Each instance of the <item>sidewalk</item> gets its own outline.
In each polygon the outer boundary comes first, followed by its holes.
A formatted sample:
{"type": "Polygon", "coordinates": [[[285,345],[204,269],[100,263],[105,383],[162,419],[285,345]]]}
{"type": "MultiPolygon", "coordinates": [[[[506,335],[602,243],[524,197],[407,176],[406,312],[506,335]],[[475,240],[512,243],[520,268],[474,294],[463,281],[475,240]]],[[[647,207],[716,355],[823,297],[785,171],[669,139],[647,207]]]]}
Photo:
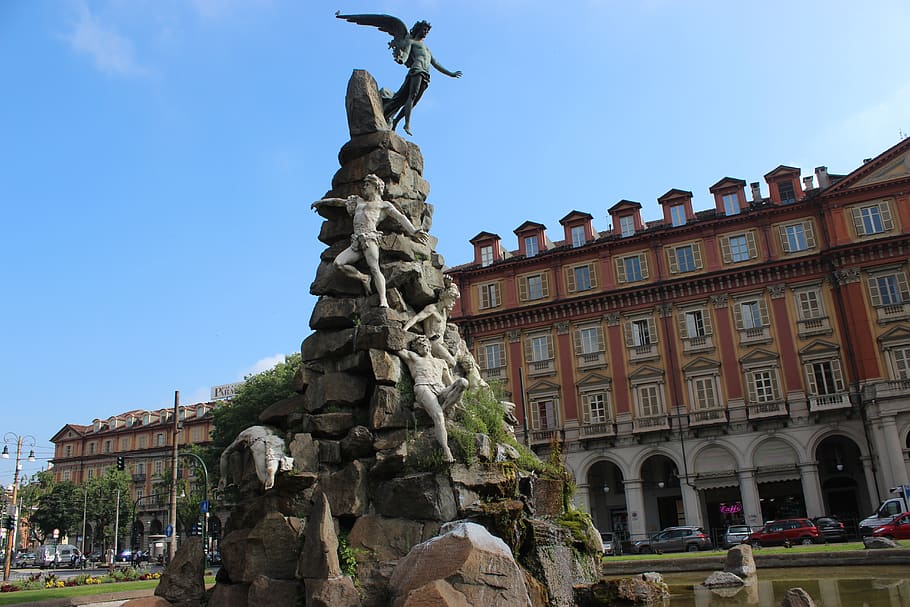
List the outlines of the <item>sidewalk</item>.
{"type": "Polygon", "coordinates": [[[53,599],[20,603],[22,605],[26,605],[30,607],[67,607],[74,606],[97,607],[118,607],[128,600],[135,598],[150,596],[154,594],[154,588],[149,589],[117,592],[100,593],[96,595],[88,595],[84,596],[60,599],[53,599]]]}

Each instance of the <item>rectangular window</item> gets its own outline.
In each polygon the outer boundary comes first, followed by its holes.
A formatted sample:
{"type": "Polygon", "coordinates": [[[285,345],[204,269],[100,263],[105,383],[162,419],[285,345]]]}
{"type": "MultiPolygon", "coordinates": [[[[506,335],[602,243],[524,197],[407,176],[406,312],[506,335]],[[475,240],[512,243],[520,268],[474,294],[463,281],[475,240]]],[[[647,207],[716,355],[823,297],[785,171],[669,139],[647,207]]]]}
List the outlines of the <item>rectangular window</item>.
{"type": "Polygon", "coordinates": [[[145,449],[147,445],[147,436],[143,434],[138,437],[138,448],[141,449],[145,449]]]}
{"type": "Polygon", "coordinates": [[[817,289],[803,290],[796,293],[798,312],[800,320],[808,320],[820,318],[824,315],[819,292],[817,289]]]}
{"type": "Polygon", "coordinates": [[[499,342],[482,344],[478,352],[478,366],[484,370],[499,369],[505,367],[505,353],[503,344],[499,342]]]}
{"type": "Polygon", "coordinates": [[[482,246],[481,249],[481,265],[484,267],[491,265],[493,262],[493,246],[482,246]]]}
{"type": "Polygon", "coordinates": [[[675,274],[695,271],[702,268],[702,258],[699,244],[690,244],[681,246],[667,248],[667,251],[670,273],[675,274]]]}
{"type": "Polygon", "coordinates": [[[686,224],[685,205],[672,205],[670,209],[671,222],[674,227],[685,225],[686,224]]]}
{"type": "Polygon", "coordinates": [[[740,205],[737,193],[732,193],[723,196],[722,199],[724,207],[724,211],[727,216],[739,214],[740,212],[740,205]]]}
{"type": "Polygon", "coordinates": [[[693,396],[696,409],[713,409],[718,407],[718,400],[715,385],[715,381],[713,377],[701,377],[693,378],[692,383],[693,396]]]}
{"type": "Polygon", "coordinates": [[[646,346],[656,342],[656,336],[654,332],[654,327],[652,318],[643,318],[628,321],[626,326],[627,332],[627,346],[634,347],[646,346]]]}
{"type": "Polygon", "coordinates": [[[601,326],[589,326],[576,329],[575,334],[575,348],[577,354],[592,354],[604,351],[605,347],[604,333],[601,326]]]}
{"type": "Polygon", "coordinates": [[[769,403],[778,401],[780,399],[776,373],[772,368],[765,370],[757,370],[749,373],[750,400],[755,403],[769,403]]]}
{"type": "Polygon", "coordinates": [[[531,348],[532,350],[531,361],[535,362],[547,360],[551,358],[549,346],[549,335],[537,336],[531,338],[531,348]]]}
{"type": "Polygon", "coordinates": [[[158,433],[157,435],[156,433],[156,438],[155,442],[157,447],[165,446],[165,437],[163,433],[158,433]]]}
{"type": "Polygon", "coordinates": [[[808,384],[810,394],[819,396],[843,393],[845,390],[845,385],[843,380],[839,360],[830,360],[813,362],[806,365],[808,384]]]}
{"type": "Polygon", "coordinates": [[[685,332],[683,338],[690,338],[703,337],[709,335],[710,322],[708,320],[704,311],[700,309],[696,310],[687,311],[684,316],[685,332]]]}
{"type": "Polygon", "coordinates": [[[633,216],[624,216],[619,218],[621,235],[624,237],[628,237],[635,234],[635,222],[633,216]]]}
{"type": "Polygon", "coordinates": [[[87,473],[87,477],[88,479],[92,479],[94,476],[95,469],[93,468],[88,468],[87,473]]]}
{"type": "Polygon", "coordinates": [[[898,305],[910,299],[906,275],[902,273],[873,276],[869,278],[868,283],[873,305],[877,307],[882,306],[898,305]]]}
{"type": "Polygon", "coordinates": [[[754,233],[750,231],[745,233],[720,237],[721,252],[724,263],[734,263],[746,261],[757,258],[757,250],[754,233]]]}
{"type": "Polygon", "coordinates": [[[651,417],[663,414],[663,409],[661,404],[659,390],[657,385],[650,384],[636,387],[636,391],[638,398],[639,407],[642,417],[651,417]]]}
{"type": "Polygon", "coordinates": [[[619,258],[615,260],[617,276],[618,283],[630,283],[645,280],[649,277],[647,263],[644,254],[639,254],[631,256],[619,258]]]}
{"type": "Polygon", "coordinates": [[[578,247],[582,246],[586,243],[585,226],[575,226],[571,228],[571,238],[573,247],[578,247]]]}
{"type": "Polygon", "coordinates": [[[120,441],[120,450],[123,451],[128,450],[130,447],[130,438],[128,437],[122,437],[120,441]]]}
{"type": "Polygon", "coordinates": [[[549,283],[547,274],[543,273],[526,276],[518,277],[519,299],[522,301],[531,301],[548,297],[549,295],[549,283]]]}
{"type": "Polygon", "coordinates": [[[72,453],[72,446],[70,445],[66,445],[65,448],[65,457],[71,457],[72,453]]]}
{"type": "Polygon", "coordinates": [[[815,238],[812,223],[807,221],[781,226],[779,226],[779,231],[782,248],[785,253],[790,253],[803,251],[815,248],[815,238]]]}
{"type": "Polygon", "coordinates": [[[160,460],[155,460],[154,465],[154,473],[159,476],[162,472],[163,468],[163,462],[160,460]]]}
{"type": "Polygon", "coordinates": [[[889,203],[887,200],[870,205],[857,207],[852,208],[852,215],[854,224],[854,228],[858,236],[865,236],[883,233],[892,230],[894,226],[889,203]]]}
{"type": "Polygon", "coordinates": [[[577,266],[566,268],[566,286],[569,293],[573,293],[590,290],[596,286],[596,277],[593,264],[585,264],[577,266]]]}
{"type": "Polygon", "coordinates": [[[786,181],[777,183],[780,199],[782,204],[791,204],[796,202],[796,197],[793,183],[789,181],[786,181]]]}
{"type": "Polygon", "coordinates": [[[758,301],[752,301],[750,302],[744,302],[740,304],[740,309],[742,317],[742,325],[744,329],[748,329],[761,328],[763,325],[758,301]]]}
{"type": "Polygon", "coordinates": [[[95,454],[95,446],[96,446],[94,442],[92,442],[88,444],[89,450],[89,454],[91,455],[95,454]]]}
{"type": "Polygon", "coordinates": [[[530,236],[524,238],[525,246],[525,253],[527,257],[531,257],[536,256],[539,252],[538,240],[537,236],[530,236]]]}
{"type": "Polygon", "coordinates": [[[63,473],[63,480],[65,481],[69,481],[70,479],[70,472],[69,470],[65,470],[63,473]]]}
{"type": "Polygon", "coordinates": [[[197,426],[193,428],[192,433],[191,439],[194,443],[198,443],[202,441],[202,428],[197,426]]]}
{"type": "Polygon", "coordinates": [[[145,472],[145,466],[143,462],[138,462],[136,465],[136,473],[140,475],[144,474],[145,472]]]}
{"type": "Polygon", "coordinates": [[[894,379],[901,380],[906,380],[910,379],[910,347],[904,347],[900,348],[897,348],[891,351],[894,365],[895,377],[894,379]]]}
{"type": "Polygon", "coordinates": [[[607,402],[605,392],[588,392],[582,394],[582,410],[583,418],[582,422],[585,424],[592,424],[603,423],[609,420],[609,416],[607,410],[607,402]]]}
{"type": "Polygon", "coordinates": [[[557,405],[555,401],[551,399],[543,399],[532,402],[531,409],[531,417],[532,429],[537,430],[552,430],[558,427],[557,405]]]}
{"type": "Polygon", "coordinates": [[[112,440],[109,439],[104,441],[104,453],[111,453],[112,451],[112,440]]]}
{"type": "Polygon", "coordinates": [[[499,283],[488,283],[490,284],[479,285],[479,297],[480,309],[485,309],[498,307],[501,302],[501,292],[499,283]]]}

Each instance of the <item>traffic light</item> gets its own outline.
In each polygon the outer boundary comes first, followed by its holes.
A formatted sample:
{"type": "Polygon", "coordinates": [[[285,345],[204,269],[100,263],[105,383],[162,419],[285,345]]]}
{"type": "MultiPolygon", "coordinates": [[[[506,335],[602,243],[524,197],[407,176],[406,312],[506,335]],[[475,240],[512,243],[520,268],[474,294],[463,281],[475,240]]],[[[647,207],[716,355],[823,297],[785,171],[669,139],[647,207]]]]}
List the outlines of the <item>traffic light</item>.
{"type": "Polygon", "coordinates": [[[196,536],[201,535],[202,528],[201,528],[201,523],[197,522],[193,524],[191,534],[192,535],[196,536]]]}
{"type": "Polygon", "coordinates": [[[125,458],[122,456],[118,456],[117,459],[117,470],[121,471],[125,470],[125,458]]]}
{"type": "Polygon", "coordinates": [[[10,531],[15,528],[15,517],[11,515],[4,515],[2,519],[2,524],[3,528],[10,531]]]}

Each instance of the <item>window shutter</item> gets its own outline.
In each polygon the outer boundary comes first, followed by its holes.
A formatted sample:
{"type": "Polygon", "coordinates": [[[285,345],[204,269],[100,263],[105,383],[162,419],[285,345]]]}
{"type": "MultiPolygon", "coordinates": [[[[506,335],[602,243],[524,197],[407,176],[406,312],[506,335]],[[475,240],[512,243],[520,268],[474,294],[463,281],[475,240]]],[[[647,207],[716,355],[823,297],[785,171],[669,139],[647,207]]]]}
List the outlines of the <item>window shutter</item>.
{"type": "Polygon", "coordinates": [[[519,293],[519,297],[520,301],[528,301],[528,281],[527,277],[519,277],[518,280],[519,293]]]}
{"type": "Polygon", "coordinates": [[[815,249],[816,243],[814,232],[814,227],[812,221],[805,221],[803,225],[807,246],[810,249],[815,249]]]}
{"type": "Polygon", "coordinates": [[[530,337],[526,336],[524,340],[524,350],[525,358],[527,362],[531,362],[533,355],[533,348],[532,341],[530,337]]]}
{"type": "Polygon", "coordinates": [[[502,302],[501,286],[498,282],[493,284],[493,292],[495,301],[491,301],[491,307],[495,307],[499,306],[502,302]]]}
{"type": "Polygon", "coordinates": [[[730,244],[730,239],[726,236],[722,236],[720,239],[720,243],[723,262],[726,263],[732,263],[732,254],[730,244]]]}
{"type": "Polygon", "coordinates": [[[880,212],[884,231],[889,231],[893,229],[893,221],[889,202],[882,202],[878,205],[880,212]]]}
{"type": "Polygon", "coordinates": [[[488,368],[487,364],[486,347],[488,347],[484,345],[480,345],[477,350],[476,360],[477,366],[481,369],[486,369],[488,368]]]}
{"type": "Polygon", "coordinates": [[[744,328],[742,312],[742,307],[744,304],[738,301],[733,307],[734,319],[737,330],[741,330],[744,328]]]}
{"type": "Polygon", "coordinates": [[[552,335],[548,333],[546,336],[547,350],[547,358],[550,359],[555,358],[555,350],[552,335]]]}
{"type": "Polygon", "coordinates": [[[705,335],[713,335],[713,327],[712,323],[711,316],[709,309],[704,309],[702,315],[703,324],[704,328],[705,335]]]}
{"type": "Polygon", "coordinates": [[[598,351],[603,352],[605,351],[605,337],[603,327],[598,325],[596,328],[596,330],[598,341],[598,351]]]}
{"type": "Polygon", "coordinates": [[[590,263],[592,264],[588,264],[590,280],[590,282],[592,289],[597,287],[598,285],[597,275],[598,265],[594,263],[590,263]]]}
{"type": "Polygon", "coordinates": [[[641,267],[642,279],[646,281],[649,277],[649,273],[648,269],[647,256],[644,254],[640,254],[639,257],[641,267]]]}
{"type": "Polygon", "coordinates": [[[687,339],[690,337],[688,333],[688,325],[687,321],[688,315],[684,312],[680,312],[677,317],[678,332],[681,339],[687,339]]]}
{"type": "Polygon", "coordinates": [[[749,373],[748,378],[748,399],[750,403],[755,403],[757,398],[756,388],[755,385],[756,381],[756,377],[754,373],[749,373]]]}
{"type": "Polygon", "coordinates": [[[903,272],[898,272],[896,276],[898,288],[902,302],[906,303],[906,302],[910,301],[910,288],[908,288],[908,282],[906,274],[903,272]]]}
{"type": "Polygon", "coordinates": [[[531,427],[534,431],[540,429],[540,419],[538,406],[539,406],[537,402],[532,402],[530,407],[531,419],[531,427]]]}
{"type": "Polygon", "coordinates": [[[577,290],[577,285],[575,277],[575,268],[570,267],[565,269],[565,275],[567,291],[570,293],[575,293],[577,290]]]}
{"type": "Polygon", "coordinates": [[[583,394],[581,399],[582,405],[582,424],[591,424],[590,399],[588,394],[583,394]]]}
{"type": "Polygon", "coordinates": [[[862,236],[866,235],[863,225],[861,210],[858,206],[851,209],[854,228],[855,232],[857,236],[862,236]]]}
{"type": "Polygon", "coordinates": [[[677,274],[679,271],[677,255],[678,249],[675,247],[670,247],[665,249],[668,261],[669,271],[672,274],[677,274]]]}
{"type": "Polygon", "coordinates": [[[703,264],[701,251],[701,247],[700,243],[696,242],[692,244],[693,257],[694,259],[695,268],[699,270],[703,268],[703,264]]]}
{"type": "Polygon", "coordinates": [[[573,337],[574,349],[577,356],[583,354],[583,350],[582,335],[581,329],[575,328],[573,332],[573,337]]]}
{"type": "Polygon", "coordinates": [[[540,274],[541,282],[541,287],[542,297],[545,298],[549,297],[549,272],[544,272],[540,274]]]}
{"type": "Polygon", "coordinates": [[[809,364],[805,365],[805,369],[807,382],[807,387],[809,395],[818,395],[818,389],[816,379],[815,381],[814,364],[809,364]]]}
{"type": "Polygon", "coordinates": [[[770,372],[770,376],[772,387],[773,397],[775,401],[781,400],[780,386],[779,381],[776,370],[771,369],[770,372]]]}
{"type": "Polygon", "coordinates": [[[835,359],[831,361],[832,376],[835,382],[835,389],[839,392],[845,391],[846,387],[844,382],[840,363],[839,359],[835,359]]]}
{"type": "Polygon", "coordinates": [[[782,225],[778,227],[779,236],[782,249],[783,253],[789,253],[791,252],[789,244],[789,240],[787,236],[786,230],[786,226],[782,225]]]}
{"type": "Polygon", "coordinates": [[[616,258],[615,262],[617,281],[619,283],[623,283],[627,282],[627,277],[626,279],[624,260],[621,258],[616,258]]]}
{"type": "Polygon", "coordinates": [[[633,334],[634,330],[632,320],[626,320],[624,324],[625,342],[627,347],[634,347],[634,343],[633,334]]]}
{"type": "Polygon", "coordinates": [[[758,257],[758,253],[757,248],[754,232],[746,232],[746,238],[748,250],[749,258],[754,259],[758,257]]]}
{"type": "Polygon", "coordinates": [[[766,301],[762,298],[758,300],[760,318],[761,316],[762,327],[767,327],[771,325],[770,320],[769,313],[766,301]]]}
{"type": "Polygon", "coordinates": [[[648,317],[647,320],[649,335],[649,344],[654,344],[658,343],[658,338],[656,327],[656,322],[652,317],[648,317]]]}
{"type": "Polygon", "coordinates": [[[491,304],[489,294],[489,287],[486,285],[480,285],[478,288],[479,290],[480,308],[483,309],[491,307],[491,304]]]}
{"type": "Polygon", "coordinates": [[[867,280],[873,306],[877,307],[882,305],[881,296],[880,291],[878,285],[878,279],[875,277],[871,277],[867,280]]]}

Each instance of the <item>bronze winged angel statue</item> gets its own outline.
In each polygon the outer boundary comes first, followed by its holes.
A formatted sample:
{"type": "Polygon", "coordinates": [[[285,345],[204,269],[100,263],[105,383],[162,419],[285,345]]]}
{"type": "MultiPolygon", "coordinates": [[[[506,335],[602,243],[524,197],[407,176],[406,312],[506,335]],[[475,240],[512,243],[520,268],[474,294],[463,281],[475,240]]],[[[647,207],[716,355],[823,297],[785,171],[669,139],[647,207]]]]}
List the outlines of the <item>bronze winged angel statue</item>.
{"type": "Polygon", "coordinates": [[[416,22],[410,30],[403,22],[394,16],[379,14],[343,15],[336,13],[336,17],[352,23],[376,27],[381,31],[389,34],[394,38],[388,44],[397,63],[407,66],[409,71],[402,85],[394,95],[383,98],[383,114],[393,131],[404,118],[404,130],[410,136],[410,118],[413,107],[417,104],[430,81],[430,66],[450,77],[459,78],[463,75],[461,71],[450,71],[437,62],[424,41],[431,27],[429,23],[423,20],[416,22]]]}

